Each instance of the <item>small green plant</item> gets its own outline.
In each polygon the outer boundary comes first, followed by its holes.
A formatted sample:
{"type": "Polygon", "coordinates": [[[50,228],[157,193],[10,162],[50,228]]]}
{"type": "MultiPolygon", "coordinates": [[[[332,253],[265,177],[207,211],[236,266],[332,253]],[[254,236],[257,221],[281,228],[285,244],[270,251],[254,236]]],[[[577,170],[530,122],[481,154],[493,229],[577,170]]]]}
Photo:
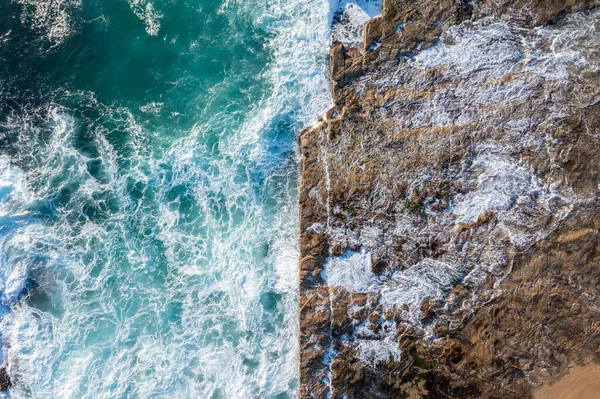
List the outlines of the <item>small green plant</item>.
{"type": "Polygon", "coordinates": [[[424,210],[424,206],[420,203],[407,200],[407,207],[412,210],[417,211],[422,211],[424,210]]]}

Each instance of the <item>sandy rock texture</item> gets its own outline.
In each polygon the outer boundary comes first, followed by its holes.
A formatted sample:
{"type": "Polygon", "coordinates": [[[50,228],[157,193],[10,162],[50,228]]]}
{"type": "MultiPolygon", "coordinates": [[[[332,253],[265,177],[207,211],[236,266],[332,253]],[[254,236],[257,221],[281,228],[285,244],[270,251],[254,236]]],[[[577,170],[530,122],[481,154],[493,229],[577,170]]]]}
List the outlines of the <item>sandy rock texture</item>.
{"type": "Polygon", "coordinates": [[[361,46],[334,40],[331,49],[331,73],[335,105],[318,125],[301,134],[302,176],[300,199],[300,398],[529,398],[538,388],[563,378],[570,366],[600,363],[600,13],[598,0],[447,0],[431,1],[385,0],[381,16],[367,20],[361,46]]]}

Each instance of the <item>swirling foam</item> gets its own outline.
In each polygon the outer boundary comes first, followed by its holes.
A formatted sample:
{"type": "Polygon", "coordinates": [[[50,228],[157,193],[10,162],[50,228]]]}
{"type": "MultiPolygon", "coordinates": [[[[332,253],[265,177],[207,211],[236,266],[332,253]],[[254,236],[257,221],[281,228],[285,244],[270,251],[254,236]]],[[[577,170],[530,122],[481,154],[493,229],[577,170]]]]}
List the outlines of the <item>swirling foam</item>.
{"type": "MultiPolygon", "coordinates": [[[[240,128],[229,134],[225,128],[216,141],[206,132],[228,124],[233,117],[224,112],[209,117],[168,145],[134,113],[124,107],[100,102],[92,92],[66,92],[59,95],[98,116],[86,117],[86,113],[51,102],[20,115],[7,117],[1,128],[12,136],[14,152],[4,161],[1,210],[6,214],[0,230],[4,291],[4,303],[12,309],[0,322],[4,356],[15,384],[11,391],[12,398],[91,398],[140,397],[201,398],[296,397],[297,347],[297,208],[298,150],[295,143],[296,133],[331,106],[327,62],[331,8],[327,0],[275,0],[259,7],[255,4],[242,5],[268,33],[273,60],[264,72],[272,90],[249,112],[240,128]],[[109,138],[114,131],[127,138],[127,145],[118,149],[109,138]],[[166,149],[154,151],[147,146],[154,139],[166,149]]],[[[225,2],[222,7],[224,13],[231,5],[225,2]]]]}

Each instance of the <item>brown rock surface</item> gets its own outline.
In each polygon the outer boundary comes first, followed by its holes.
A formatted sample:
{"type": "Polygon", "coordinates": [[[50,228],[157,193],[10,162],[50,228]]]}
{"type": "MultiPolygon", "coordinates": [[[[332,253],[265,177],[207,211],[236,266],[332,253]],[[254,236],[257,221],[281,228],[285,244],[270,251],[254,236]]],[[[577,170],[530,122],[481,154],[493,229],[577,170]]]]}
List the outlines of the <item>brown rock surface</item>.
{"type": "Polygon", "coordinates": [[[425,1],[385,0],[382,16],[367,22],[362,50],[336,42],[330,47],[334,105],[320,125],[302,133],[300,305],[300,398],[528,398],[536,389],[566,376],[569,365],[600,362],[600,205],[599,198],[600,145],[600,13],[597,0],[537,0],[425,1]]]}

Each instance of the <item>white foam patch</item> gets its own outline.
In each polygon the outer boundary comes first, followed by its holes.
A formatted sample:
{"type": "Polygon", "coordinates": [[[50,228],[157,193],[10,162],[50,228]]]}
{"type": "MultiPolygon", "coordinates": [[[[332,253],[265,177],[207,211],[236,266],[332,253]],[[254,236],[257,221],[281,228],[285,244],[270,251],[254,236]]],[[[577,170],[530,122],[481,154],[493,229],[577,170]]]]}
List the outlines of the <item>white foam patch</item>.
{"type": "Polygon", "coordinates": [[[152,36],[157,36],[159,32],[160,28],[160,21],[163,15],[159,11],[155,9],[154,5],[146,0],[129,0],[129,4],[131,9],[138,18],[144,23],[145,29],[148,34],[152,36]]]}
{"type": "Polygon", "coordinates": [[[387,339],[381,340],[377,340],[357,339],[357,358],[366,364],[368,364],[374,367],[385,364],[391,361],[397,362],[400,361],[401,355],[401,351],[398,346],[398,343],[387,339]]]}
{"type": "Polygon", "coordinates": [[[160,114],[162,109],[164,105],[164,103],[160,102],[155,102],[153,101],[139,107],[139,108],[142,112],[147,113],[158,115],[160,114]]]}
{"type": "Polygon", "coordinates": [[[341,14],[337,23],[335,23],[332,29],[332,41],[341,43],[348,48],[353,48],[362,47],[364,35],[364,25],[371,19],[380,15],[382,10],[382,5],[381,0],[341,0],[337,8],[337,12],[341,14]]]}
{"type": "MultiPolygon", "coordinates": [[[[22,262],[15,262],[9,263],[9,267],[5,267],[0,274],[1,283],[0,284],[0,290],[2,291],[1,302],[3,306],[9,306],[17,301],[21,294],[24,292],[28,275],[28,271],[25,262],[21,261],[22,262]]],[[[5,262],[0,262],[5,264],[5,262]]]]}
{"type": "MultiPolygon", "coordinates": [[[[437,100],[433,100],[420,105],[419,109],[411,116],[411,128],[419,128],[433,126],[438,127],[448,125],[454,122],[454,120],[451,113],[444,104],[440,104],[437,100]]],[[[463,123],[468,122],[465,119],[463,123]]]]}
{"type": "Polygon", "coordinates": [[[347,4],[340,19],[340,22],[334,25],[332,29],[332,41],[341,43],[348,48],[361,47],[363,42],[364,26],[370,19],[367,13],[355,4],[347,4]]]}
{"type": "MultiPolygon", "coordinates": [[[[500,22],[488,24],[481,22],[474,28],[465,24],[453,27],[444,32],[442,38],[436,45],[417,54],[412,61],[417,68],[444,66],[450,68],[443,74],[459,82],[466,79],[478,84],[485,80],[495,79],[512,72],[516,73],[527,72],[538,75],[547,80],[564,80],[574,73],[580,73],[585,70],[596,73],[600,68],[600,61],[598,55],[600,48],[597,32],[600,27],[600,12],[596,11],[590,14],[578,13],[568,16],[563,24],[556,26],[538,27],[530,31],[520,30],[505,23],[500,22]]],[[[519,97],[523,98],[529,91],[527,87],[520,87],[521,91],[517,90],[503,94],[500,98],[505,100],[508,94],[516,101],[519,97]]],[[[486,98],[481,98],[476,92],[470,95],[471,105],[485,102],[486,98]]],[[[470,84],[469,86],[481,91],[480,85],[470,84]]]]}
{"type": "Polygon", "coordinates": [[[414,308],[418,307],[425,298],[442,299],[446,291],[450,290],[459,279],[463,276],[464,272],[460,266],[426,258],[402,272],[394,272],[389,280],[385,281],[381,289],[381,302],[385,308],[398,307],[404,304],[412,305],[414,308]]]}
{"type": "Polygon", "coordinates": [[[350,4],[359,8],[371,19],[380,16],[382,12],[382,0],[338,0],[337,10],[339,11],[347,9],[350,4]]]}
{"type": "Polygon", "coordinates": [[[563,26],[555,26],[539,27],[534,30],[535,34],[530,40],[523,43],[529,54],[533,54],[525,60],[526,70],[540,75],[548,80],[566,80],[574,72],[580,72],[587,69],[598,72],[600,63],[598,56],[600,52],[600,41],[598,37],[598,31],[600,27],[599,11],[595,11],[590,16],[580,12],[569,16],[563,26]],[[550,51],[544,52],[538,51],[544,41],[550,41],[550,51]]]}
{"type": "Polygon", "coordinates": [[[343,255],[335,257],[329,257],[326,262],[323,269],[322,276],[329,286],[338,288],[342,288],[352,293],[375,291],[379,288],[376,277],[372,272],[371,265],[371,254],[363,248],[360,252],[348,251],[343,255]]]}
{"type": "Polygon", "coordinates": [[[516,160],[506,155],[485,151],[476,156],[469,170],[476,177],[474,189],[465,194],[461,194],[456,196],[452,212],[460,217],[460,222],[471,223],[488,210],[501,211],[508,211],[513,207],[520,195],[531,191],[533,175],[531,171],[517,164],[516,160]]]}
{"type": "Polygon", "coordinates": [[[510,28],[504,24],[497,23],[472,31],[466,31],[459,27],[451,28],[445,35],[456,42],[451,45],[447,45],[441,42],[430,48],[419,53],[415,58],[417,65],[424,67],[435,67],[441,65],[448,65],[454,67],[456,72],[462,77],[480,71],[488,71],[494,77],[499,77],[507,73],[523,56],[518,44],[517,36],[513,34],[510,28]]]}
{"type": "Polygon", "coordinates": [[[31,249],[28,234],[24,232],[22,226],[28,215],[27,207],[30,200],[30,195],[27,188],[26,175],[21,169],[11,164],[7,156],[0,156],[0,305],[9,306],[18,300],[25,288],[29,272],[26,259],[31,249]]]}
{"type": "Polygon", "coordinates": [[[63,43],[72,33],[74,24],[72,19],[71,12],[80,8],[82,4],[80,0],[15,0],[24,7],[21,17],[22,23],[41,33],[47,40],[51,42],[51,47],[57,46],[63,43]]]}
{"type": "MultiPolygon", "coordinates": [[[[451,264],[428,258],[422,260],[403,271],[396,271],[390,277],[373,275],[371,268],[370,253],[363,249],[359,252],[347,251],[344,255],[336,257],[330,257],[325,264],[322,276],[327,283],[329,287],[341,288],[351,293],[366,293],[371,292],[380,294],[379,303],[385,311],[389,309],[402,310],[404,319],[414,325],[420,325],[419,317],[421,313],[420,304],[427,298],[435,301],[443,299],[446,293],[459,281],[465,276],[466,272],[460,265],[451,264]],[[403,305],[409,305],[406,310],[403,305]]],[[[374,367],[392,361],[399,361],[402,352],[392,338],[394,334],[387,334],[383,337],[379,334],[374,332],[364,323],[355,328],[356,339],[345,343],[357,350],[357,358],[361,361],[374,367]]],[[[386,328],[395,329],[395,323],[390,323],[386,328]]]]}
{"type": "Polygon", "coordinates": [[[0,217],[16,214],[23,212],[23,208],[24,204],[29,203],[30,197],[26,184],[26,177],[23,171],[19,168],[11,164],[9,158],[4,155],[0,157],[0,217]]]}
{"type": "Polygon", "coordinates": [[[321,275],[330,287],[341,288],[351,293],[377,292],[381,294],[381,304],[387,309],[404,305],[411,305],[416,309],[425,298],[439,299],[443,297],[445,292],[452,288],[456,281],[464,275],[464,270],[458,265],[451,264],[428,258],[422,260],[403,271],[396,271],[389,277],[378,276],[373,273],[371,267],[371,253],[363,248],[360,252],[348,251],[340,256],[328,258],[321,275]]]}

